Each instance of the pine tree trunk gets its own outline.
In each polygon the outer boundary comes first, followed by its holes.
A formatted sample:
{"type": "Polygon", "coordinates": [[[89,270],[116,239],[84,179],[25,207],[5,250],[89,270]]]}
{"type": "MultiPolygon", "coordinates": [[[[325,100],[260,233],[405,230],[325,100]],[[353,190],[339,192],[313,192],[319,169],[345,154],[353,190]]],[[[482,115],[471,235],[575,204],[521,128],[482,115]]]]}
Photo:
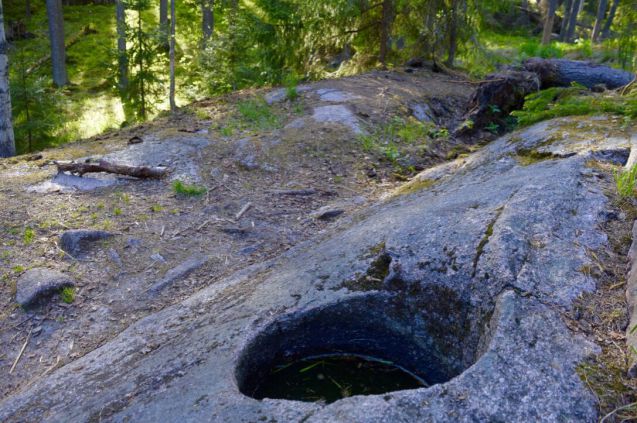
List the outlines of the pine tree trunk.
{"type": "Polygon", "coordinates": [[[594,26],[592,31],[591,38],[592,42],[598,42],[602,26],[602,22],[603,22],[608,4],[608,0],[600,0],[599,3],[597,14],[594,26]]]}
{"type": "Polygon", "coordinates": [[[205,48],[208,40],[211,38],[214,31],[214,0],[202,0],[201,6],[202,16],[202,43],[205,48]]]}
{"type": "Polygon", "coordinates": [[[160,7],[159,26],[160,34],[159,34],[162,46],[166,49],[169,48],[169,35],[168,12],[168,0],[160,0],[160,7]]]}
{"type": "MultiPolygon", "coordinates": [[[[237,57],[235,50],[237,37],[238,17],[238,6],[239,8],[238,0],[230,0],[230,11],[228,19],[228,30],[230,34],[229,38],[230,46],[230,53],[228,59],[230,69],[234,70],[236,65],[237,57]]],[[[237,79],[233,77],[232,80],[232,89],[235,90],[237,89],[237,79]]]]}
{"type": "Polygon", "coordinates": [[[602,39],[606,39],[610,36],[610,32],[613,21],[619,4],[620,0],[614,0],[610,9],[607,19],[605,23],[602,31],[601,36],[602,39]]]}
{"type": "Polygon", "coordinates": [[[160,0],[160,1],[159,23],[161,28],[167,28],[168,24],[168,0],[160,0]]]}
{"type": "Polygon", "coordinates": [[[389,44],[389,38],[391,22],[391,0],[383,0],[382,9],[382,14],[380,32],[379,60],[383,68],[387,67],[386,66],[386,62],[389,44]]]}
{"type": "Polygon", "coordinates": [[[569,21],[567,27],[566,35],[564,41],[567,42],[572,42],[574,37],[577,23],[577,19],[583,5],[583,0],[573,0],[571,11],[569,17],[569,21]]]}
{"type": "Polygon", "coordinates": [[[2,0],[0,0],[0,157],[9,157],[16,154],[14,136],[12,124],[12,113],[10,93],[9,91],[8,58],[7,52],[8,46],[5,38],[2,0]]]}
{"type": "Polygon", "coordinates": [[[546,45],[550,44],[555,17],[555,13],[557,8],[557,0],[548,0],[547,5],[546,12],[544,20],[544,25],[542,39],[541,44],[546,45]]]}
{"type": "Polygon", "coordinates": [[[60,87],[68,84],[68,79],[65,60],[66,60],[64,37],[64,30],[62,6],[60,0],[46,0],[47,11],[49,30],[49,35],[51,47],[51,53],[53,77],[53,81],[56,86],[60,87]]]}
{"type": "Polygon", "coordinates": [[[116,26],[117,30],[118,66],[119,73],[118,78],[118,86],[121,96],[127,91],[128,85],[128,61],[126,41],[126,13],[124,4],[122,0],[116,0],[116,26]]]}
{"type": "Polygon", "coordinates": [[[138,24],[137,33],[140,52],[138,54],[138,71],[141,76],[140,79],[140,109],[139,114],[143,121],[146,119],[146,99],[144,73],[145,73],[144,64],[144,52],[145,48],[143,38],[143,30],[141,10],[138,10],[137,12],[138,24]]]}
{"type": "Polygon", "coordinates": [[[171,0],[171,13],[170,46],[169,59],[170,57],[170,80],[169,97],[170,109],[173,114],[176,110],[175,95],[175,32],[176,26],[175,3],[176,0],[171,0]]]}
{"type": "Polygon", "coordinates": [[[566,0],[564,4],[564,15],[561,24],[559,36],[559,40],[561,41],[565,41],[568,27],[568,24],[572,7],[573,0],[566,0]]]}
{"type": "Polygon", "coordinates": [[[445,64],[450,67],[454,65],[457,50],[458,34],[458,11],[459,1],[455,0],[452,3],[451,12],[451,17],[449,21],[449,27],[448,29],[449,33],[448,55],[445,64]]]}

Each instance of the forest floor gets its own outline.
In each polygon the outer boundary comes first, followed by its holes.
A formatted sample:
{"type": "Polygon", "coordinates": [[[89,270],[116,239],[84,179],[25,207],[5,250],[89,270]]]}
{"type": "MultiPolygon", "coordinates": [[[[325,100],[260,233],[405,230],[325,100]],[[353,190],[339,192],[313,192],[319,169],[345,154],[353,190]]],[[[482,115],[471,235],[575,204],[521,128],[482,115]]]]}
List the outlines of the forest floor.
{"type": "Polygon", "coordinates": [[[138,319],[181,300],[236,271],[272,257],[338,223],[338,219],[390,192],[417,171],[475,147],[450,142],[445,129],[459,123],[472,87],[447,75],[422,72],[381,72],[301,86],[294,90],[246,91],[218,99],[196,103],[170,117],[46,151],[35,156],[21,156],[0,162],[0,278],[0,367],[5,375],[0,380],[0,392],[3,398],[107,342],[138,319]],[[133,164],[168,165],[173,173],[164,181],[101,177],[109,185],[95,190],[76,190],[56,179],[54,160],[77,160],[89,157],[123,160],[133,164]],[[15,303],[16,281],[26,270],[38,267],[57,269],[72,276],[77,281],[74,301],[68,305],[57,296],[35,309],[24,310],[15,303]],[[69,229],[99,229],[116,235],[99,243],[80,259],[71,258],[59,248],[59,236],[69,229]],[[178,280],[156,296],[148,294],[148,287],[181,265],[203,255],[204,259],[182,280],[178,280]],[[190,196],[173,187],[176,180],[202,189],[202,194],[190,196]],[[13,373],[8,372],[24,342],[28,344],[13,373]],[[128,144],[134,136],[143,139],[141,144],[128,144]],[[428,122],[419,123],[413,115],[428,122]]]}

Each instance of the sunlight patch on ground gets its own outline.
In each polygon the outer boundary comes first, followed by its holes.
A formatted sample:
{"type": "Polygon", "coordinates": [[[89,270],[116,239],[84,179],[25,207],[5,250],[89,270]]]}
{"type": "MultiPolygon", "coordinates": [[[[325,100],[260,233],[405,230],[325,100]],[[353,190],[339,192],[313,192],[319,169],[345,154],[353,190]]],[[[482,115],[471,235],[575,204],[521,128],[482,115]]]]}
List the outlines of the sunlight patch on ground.
{"type": "Polygon", "coordinates": [[[78,134],[78,138],[88,138],[99,134],[110,128],[119,127],[125,118],[122,106],[120,99],[106,94],[85,99],[80,109],[82,112],[77,119],[69,123],[69,129],[78,134]]]}

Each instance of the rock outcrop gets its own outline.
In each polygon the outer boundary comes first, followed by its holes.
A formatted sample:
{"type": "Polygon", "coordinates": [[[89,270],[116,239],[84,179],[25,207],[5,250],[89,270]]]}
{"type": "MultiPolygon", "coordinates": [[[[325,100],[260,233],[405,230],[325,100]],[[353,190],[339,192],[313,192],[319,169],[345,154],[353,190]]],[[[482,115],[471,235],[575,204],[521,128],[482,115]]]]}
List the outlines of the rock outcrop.
{"type": "Polygon", "coordinates": [[[0,420],[5,421],[296,421],[310,422],[505,421],[596,421],[597,401],[576,372],[577,366],[599,347],[567,327],[563,315],[582,294],[595,290],[595,281],[583,269],[592,264],[587,252],[606,247],[607,236],[600,226],[611,215],[605,191],[613,180],[593,163],[625,164],[631,148],[628,139],[611,137],[588,126],[604,128],[602,120],[580,121],[577,135],[572,132],[572,118],[543,123],[499,139],[472,155],[429,169],[387,198],[352,216],[343,216],[335,228],[271,260],[249,267],[198,292],[192,297],[138,321],[108,343],[61,368],[0,403],[0,420]],[[330,404],[251,398],[254,387],[279,357],[326,352],[331,350],[379,356],[427,377],[432,387],[348,398],[330,404]]]}

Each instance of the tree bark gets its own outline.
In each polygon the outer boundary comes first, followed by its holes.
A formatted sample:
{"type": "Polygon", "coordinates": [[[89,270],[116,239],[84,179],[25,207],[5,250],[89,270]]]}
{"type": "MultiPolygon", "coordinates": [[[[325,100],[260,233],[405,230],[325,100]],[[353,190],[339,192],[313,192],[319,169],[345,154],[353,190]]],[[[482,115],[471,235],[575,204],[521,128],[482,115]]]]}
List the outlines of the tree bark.
{"type": "Polygon", "coordinates": [[[68,84],[68,79],[65,60],[66,60],[64,37],[64,31],[63,14],[61,0],[46,0],[47,12],[51,50],[53,81],[56,86],[61,87],[68,84]]]}
{"type": "Polygon", "coordinates": [[[603,22],[608,4],[608,0],[599,0],[599,4],[598,8],[595,23],[591,35],[591,40],[594,42],[598,42],[602,26],[602,22],[603,22]]]}
{"type": "Polygon", "coordinates": [[[547,4],[546,13],[544,19],[544,23],[542,39],[542,44],[546,45],[550,44],[555,19],[555,15],[557,7],[557,0],[547,0],[547,4]]]}
{"type": "Polygon", "coordinates": [[[564,41],[566,37],[566,34],[572,6],[573,0],[566,0],[564,4],[564,15],[561,23],[559,35],[559,39],[560,41],[564,41]]]}
{"type": "Polygon", "coordinates": [[[128,87],[128,61],[126,41],[126,15],[125,6],[122,0],[117,0],[116,5],[116,27],[117,33],[118,63],[118,87],[121,95],[124,95],[128,87]]]}
{"type": "Polygon", "coordinates": [[[97,163],[73,162],[56,162],[59,171],[63,172],[65,171],[76,174],[81,176],[87,173],[94,173],[103,172],[123,175],[141,178],[160,178],[164,176],[168,173],[168,169],[164,167],[133,166],[101,160],[97,163]]]}
{"type": "Polygon", "coordinates": [[[447,66],[452,67],[454,63],[457,50],[458,30],[458,12],[459,0],[453,0],[451,10],[451,16],[449,20],[449,25],[448,29],[449,33],[448,43],[448,54],[445,63],[447,66]]]}
{"type": "Polygon", "coordinates": [[[159,24],[161,29],[167,29],[168,25],[168,0],[160,0],[160,1],[159,24]]]}
{"type": "Polygon", "coordinates": [[[202,0],[201,6],[202,16],[202,43],[204,47],[205,47],[209,39],[211,38],[214,31],[214,0],[202,0]]]}
{"type": "MultiPolygon", "coordinates": [[[[142,34],[143,27],[141,10],[137,10],[137,22],[138,28],[137,35],[139,46],[140,51],[137,56],[138,56],[138,71],[142,76],[144,73],[144,55],[143,51],[145,48],[143,40],[143,32],[142,34]]],[[[140,100],[141,98],[139,115],[144,121],[146,118],[146,103],[145,82],[145,78],[143,75],[140,79],[140,100]]]]}
{"type": "Polygon", "coordinates": [[[380,36],[379,57],[379,61],[383,68],[386,68],[386,62],[389,44],[389,39],[391,22],[391,18],[392,0],[383,0],[382,7],[382,14],[380,26],[380,36]]]}
{"type": "Polygon", "coordinates": [[[558,86],[568,86],[573,82],[583,85],[589,89],[599,84],[603,84],[609,89],[614,89],[626,85],[632,81],[635,76],[630,72],[601,65],[586,61],[579,61],[563,59],[540,59],[534,58],[526,61],[523,66],[526,71],[533,72],[539,75],[542,89],[558,86]]]}
{"type": "Polygon", "coordinates": [[[12,124],[12,114],[11,101],[9,87],[9,79],[8,56],[7,51],[8,47],[5,36],[2,0],[0,0],[0,157],[8,157],[16,155],[14,134],[12,124]]]}
{"type": "Polygon", "coordinates": [[[620,0],[614,0],[611,7],[607,18],[602,31],[601,35],[601,39],[606,39],[610,36],[610,32],[613,21],[619,4],[620,0]]]}
{"type": "Polygon", "coordinates": [[[583,0],[573,0],[568,22],[564,42],[572,42],[574,37],[577,21],[578,16],[583,5],[583,0]]]}
{"type": "Polygon", "coordinates": [[[170,3],[171,10],[170,41],[170,49],[169,53],[170,67],[169,71],[170,75],[169,100],[171,113],[172,112],[173,114],[176,110],[175,95],[175,37],[176,21],[175,4],[176,0],[171,0],[170,3]]]}

